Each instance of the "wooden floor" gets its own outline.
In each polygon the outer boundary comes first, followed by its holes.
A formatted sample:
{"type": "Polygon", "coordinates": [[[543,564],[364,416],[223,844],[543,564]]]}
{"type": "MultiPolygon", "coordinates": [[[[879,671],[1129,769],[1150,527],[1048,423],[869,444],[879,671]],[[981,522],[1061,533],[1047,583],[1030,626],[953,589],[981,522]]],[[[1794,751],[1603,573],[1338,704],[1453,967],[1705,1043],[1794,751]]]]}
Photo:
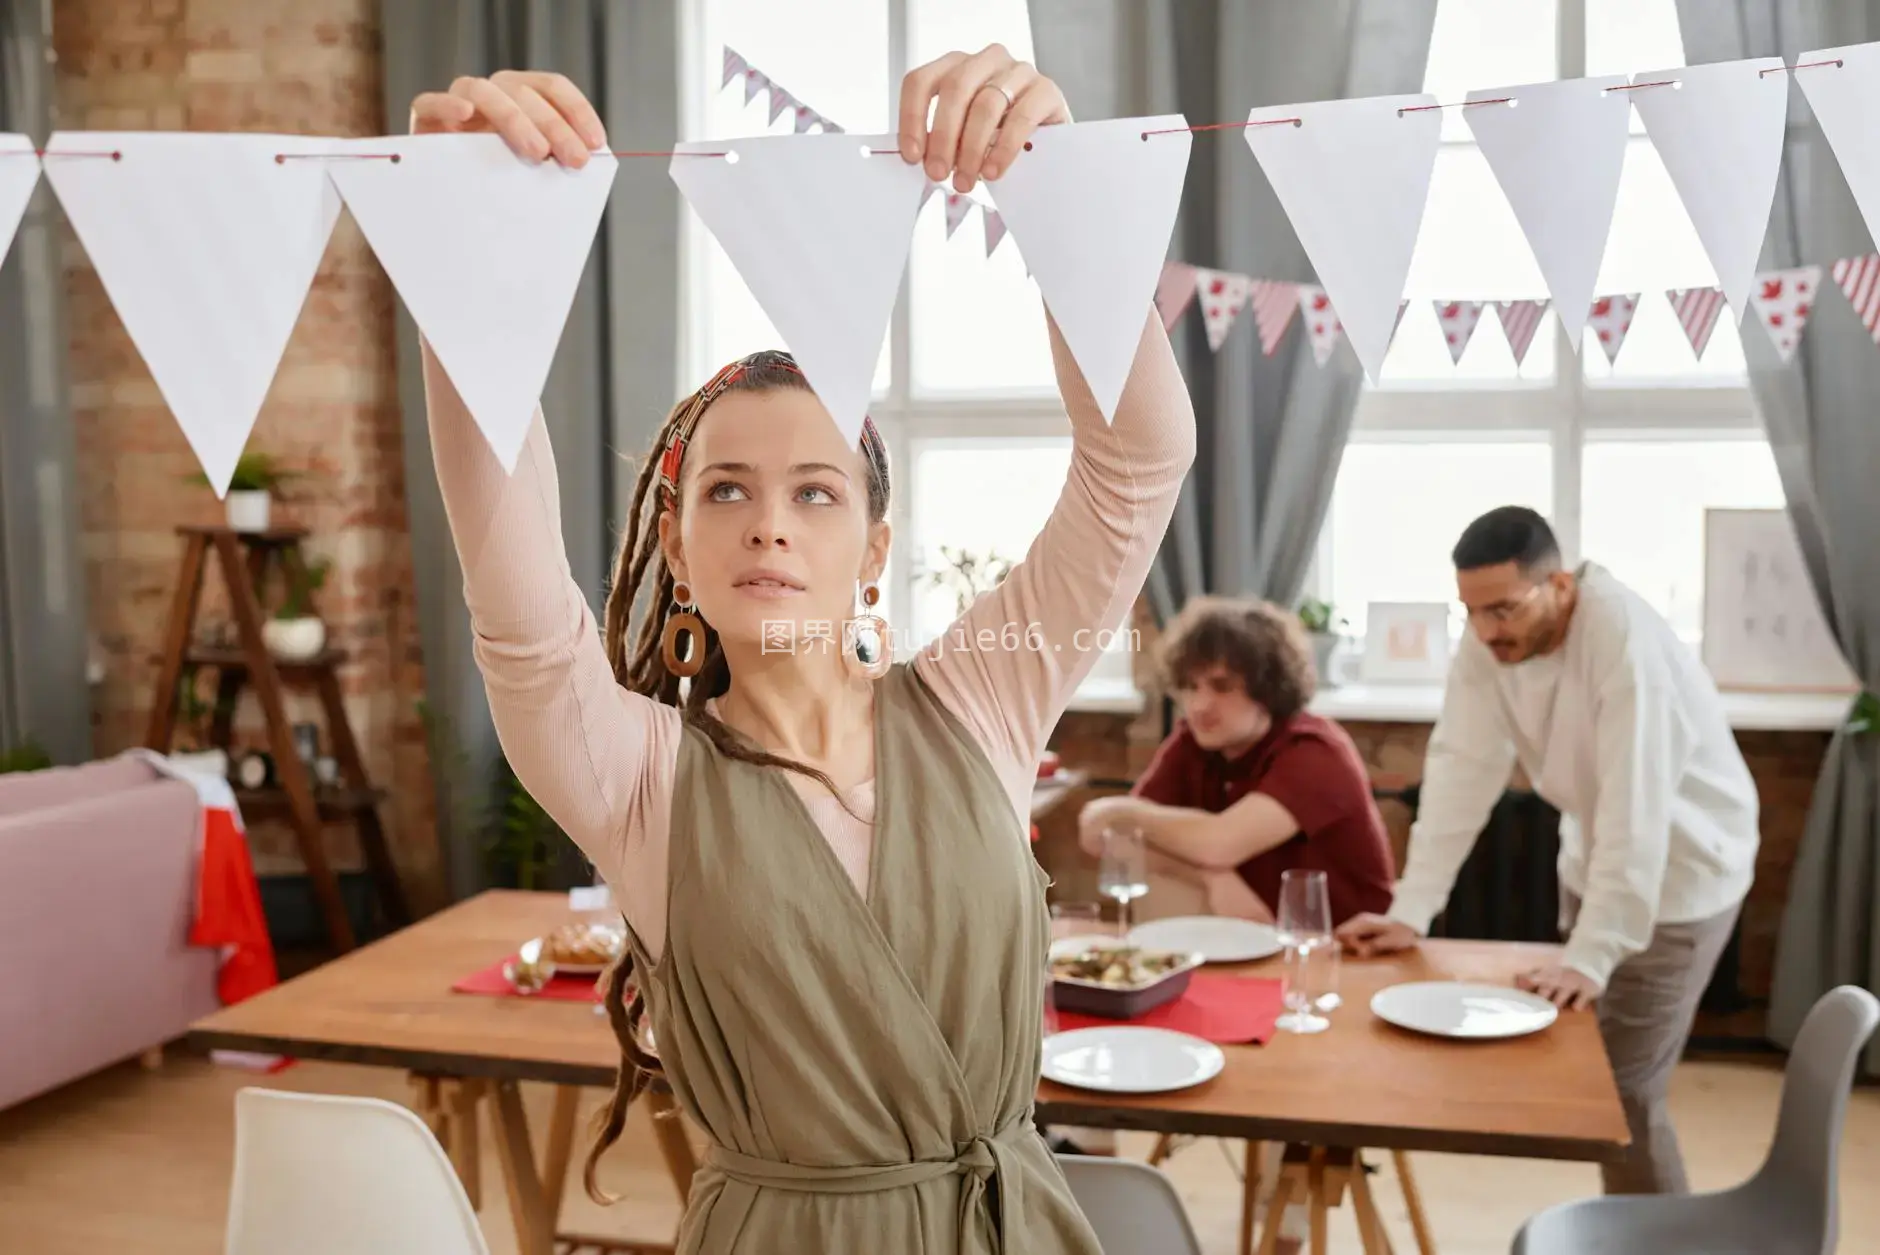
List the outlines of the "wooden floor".
{"type": "MultiPolygon", "coordinates": [[[[0,1115],[0,1229],[6,1250],[45,1255],[201,1255],[221,1249],[232,1148],[232,1098],[240,1087],[251,1085],[407,1099],[403,1077],[380,1069],[301,1063],[273,1077],[259,1077],[174,1053],[161,1072],[149,1073],[130,1063],[0,1115]]],[[[1585,1165],[1417,1154],[1414,1163],[1443,1255],[1506,1255],[1513,1232],[1527,1215],[1552,1203],[1597,1192],[1597,1173],[1585,1165]]],[[[1675,1079],[1674,1105],[1696,1187],[1726,1186],[1751,1172],[1763,1154],[1775,1114],[1779,1076],[1773,1065],[1756,1062],[1685,1063],[1675,1079]]],[[[669,1241],[680,1207],[643,1123],[635,1123],[609,1161],[602,1184],[626,1200],[607,1210],[587,1202],[572,1172],[564,1228],[669,1241]]],[[[1842,1252],[1880,1251],[1880,1129],[1880,1091],[1870,1087],[1855,1094],[1842,1159],[1842,1252]]],[[[1169,1164],[1208,1252],[1231,1253],[1238,1219],[1237,1147],[1200,1140],[1184,1147],[1169,1164]]],[[[482,1156],[486,1180],[482,1218],[494,1253],[515,1251],[492,1146],[482,1156]]],[[[1397,1252],[1414,1251],[1387,1156],[1377,1156],[1386,1166],[1375,1189],[1397,1252]]],[[[1359,1249],[1348,1214],[1334,1214],[1332,1249],[1345,1254],[1359,1249]]],[[[538,1140],[547,1121],[545,1093],[533,1093],[531,1113],[538,1140]]],[[[1125,1135],[1123,1153],[1142,1157],[1148,1139],[1125,1135]]]]}

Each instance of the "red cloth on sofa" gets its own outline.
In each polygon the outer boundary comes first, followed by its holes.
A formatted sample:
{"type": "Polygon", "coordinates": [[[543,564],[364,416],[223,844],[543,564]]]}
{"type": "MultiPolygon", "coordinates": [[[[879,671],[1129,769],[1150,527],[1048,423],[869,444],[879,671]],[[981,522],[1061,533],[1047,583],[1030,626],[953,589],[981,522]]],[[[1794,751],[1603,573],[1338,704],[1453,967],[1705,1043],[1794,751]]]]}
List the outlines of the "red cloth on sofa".
{"type": "Polygon", "coordinates": [[[217,979],[217,993],[224,1006],[239,1002],[279,983],[277,968],[244,828],[232,789],[226,780],[180,766],[154,751],[133,749],[131,753],[162,774],[191,784],[202,801],[199,860],[195,911],[188,940],[191,945],[218,948],[222,956],[217,979]]]}

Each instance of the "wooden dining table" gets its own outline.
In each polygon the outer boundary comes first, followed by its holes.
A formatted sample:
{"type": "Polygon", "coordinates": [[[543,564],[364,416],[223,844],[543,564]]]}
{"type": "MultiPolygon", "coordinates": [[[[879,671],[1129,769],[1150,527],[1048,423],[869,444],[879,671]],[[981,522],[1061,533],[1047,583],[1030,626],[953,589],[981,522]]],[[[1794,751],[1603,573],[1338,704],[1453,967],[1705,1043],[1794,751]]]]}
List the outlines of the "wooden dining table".
{"type": "MultiPolygon", "coordinates": [[[[1225,1070],[1209,1082],[1175,1093],[1123,1097],[1041,1083],[1036,1106],[1039,1122],[1269,1141],[1336,1150],[1426,1150],[1588,1161],[1611,1159],[1624,1151],[1627,1127],[1592,1013],[1564,1013],[1547,1031],[1514,1040],[1460,1041],[1422,1037],[1393,1028],[1370,1013],[1373,992],[1411,980],[1477,980],[1506,984],[1516,971],[1551,957],[1554,948],[1503,943],[1430,941],[1415,951],[1385,959],[1344,961],[1332,1029],[1309,1037],[1281,1033],[1265,1045],[1227,1045],[1225,1070]]],[[[477,1112],[487,1107],[522,1255],[552,1255],[581,1086],[611,1087],[620,1055],[608,1024],[589,1002],[453,993],[452,984],[513,954],[520,943],[576,918],[566,895],[489,890],[194,1024],[193,1045],[398,1068],[411,1074],[414,1104],[436,1130],[474,1201],[479,1199],[477,1112]],[[557,1086],[544,1155],[535,1156],[519,1086],[528,1081],[557,1086]]],[[[697,1165],[680,1120],[653,1120],[663,1156],[682,1198],[697,1165]]],[[[670,1111],[671,1095],[654,1091],[647,1100],[670,1111]]]]}

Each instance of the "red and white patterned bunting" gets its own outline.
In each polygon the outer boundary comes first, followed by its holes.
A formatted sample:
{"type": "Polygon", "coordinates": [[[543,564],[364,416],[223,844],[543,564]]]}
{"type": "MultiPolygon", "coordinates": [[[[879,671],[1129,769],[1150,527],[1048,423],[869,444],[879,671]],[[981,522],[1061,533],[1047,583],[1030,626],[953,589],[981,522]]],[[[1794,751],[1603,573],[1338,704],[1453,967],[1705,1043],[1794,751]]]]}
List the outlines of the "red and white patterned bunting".
{"type": "Polygon", "coordinates": [[[1166,330],[1172,330],[1196,295],[1195,277],[1197,268],[1184,262],[1169,261],[1164,264],[1154,298],[1154,303],[1166,330]]]}
{"type": "Polygon", "coordinates": [[[991,208],[982,208],[982,214],[985,238],[986,257],[991,257],[1008,233],[1003,217],[996,210],[991,208]]]}
{"type": "Polygon", "coordinates": [[[1501,324],[1517,365],[1522,364],[1543,318],[1550,305],[1550,299],[1535,300],[1498,301],[1494,303],[1501,324]]]}
{"type": "Polygon", "coordinates": [[[727,45],[723,50],[723,76],[720,88],[728,86],[741,74],[748,68],[748,64],[742,56],[738,54],[727,45]]]}
{"type": "Polygon", "coordinates": [[[812,127],[817,126],[822,120],[819,114],[807,106],[798,104],[795,111],[794,132],[798,134],[805,134],[810,132],[812,127]]]}
{"type": "Polygon", "coordinates": [[[1820,282],[1822,268],[1817,264],[1790,269],[1758,274],[1752,287],[1750,303],[1768,333],[1781,361],[1787,363],[1792,359],[1814,303],[1820,282]]]}
{"type": "Polygon", "coordinates": [[[1298,284],[1297,289],[1297,302],[1316,363],[1321,367],[1327,363],[1344,329],[1323,288],[1316,285],[1298,284]]]}
{"type": "Polygon", "coordinates": [[[1880,344],[1880,252],[1863,256],[1840,259],[1833,263],[1832,276],[1841,288],[1874,341],[1880,344]]]}
{"type": "Polygon", "coordinates": [[[762,92],[770,86],[769,80],[765,74],[754,67],[747,67],[745,74],[745,105],[750,104],[762,92]]]}
{"type": "Polygon", "coordinates": [[[1474,333],[1486,304],[1480,301],[1435,300],[1433,304],[1453,364],[1458,363],[1474,333]]]}
{"type": "Polygon", "coordinates": [[[945,210],[946,236],[950,239],[963,222],[967,215],[977,202],[970,197],[960,193],[949,191],[945,195],[945,210]]]}
{"type": "Polygon", "coordinates": [[[1590,309],[1587,326],[1593,332],[1610,365],[1614,363],[1629,330],[1641,293],[1606,295],[1596,297],[1590,309]]]}
{"type": "Polygon", "coordinates": [[[786,111],[802,108],[800,103],[785,90],[773,83],[770,90],[770,103],[768,120],[773,126],[786,111]]]}
{"type": "Polygon", "coordinates": [[[1272,357],[1300,305],[1298,295],[1298,284],[1282,280],[1252,279],[1249,303],[1259,335],[1263,356],[1272,357]]]}
{"type": "Polygon", "coordinates": [[[1252,280],[1246,275],[1197,267],[1195,279],[1196,292],[1201,306],[1210,351],[1218,351],[1250,294],[1252,280]]]}
{"type": "Polygon", "coordinates": [[[1725,303],[1722,289],[1715,287],[1667,290],[1667,297],[1697,357],[1701,357],[1725,303]]]}

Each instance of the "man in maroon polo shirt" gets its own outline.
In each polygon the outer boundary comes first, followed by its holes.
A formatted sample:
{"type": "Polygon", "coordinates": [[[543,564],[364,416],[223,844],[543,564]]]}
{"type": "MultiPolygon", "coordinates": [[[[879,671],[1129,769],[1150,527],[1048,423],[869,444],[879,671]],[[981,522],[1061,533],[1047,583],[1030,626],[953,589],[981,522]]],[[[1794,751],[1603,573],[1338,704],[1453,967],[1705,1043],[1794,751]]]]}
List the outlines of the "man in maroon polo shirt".
{"type": "Polygon", "coordinates": [[[1394,864],[1386,830],[1371,793],[1367,770],[1352,740],[1338,724],[1305,711],[1317,683],[1310,644],[1296,615],[1258,600],[1203,597],[1192,600],[1170,625],[1158,649],[1158,669],[1183,715],[1129,795],[1093,800],[1080,814],[1081,843],[1092,855],[1100,851],[1102,829],[1119,822],[1139,826],[1160,870],[1202,883],[1214,912],[1272,922],[1283,873],[1294,868],[1325,872],[1334,926],[1359,913],[1387,911],[1394,891],[1394,864]]]}

